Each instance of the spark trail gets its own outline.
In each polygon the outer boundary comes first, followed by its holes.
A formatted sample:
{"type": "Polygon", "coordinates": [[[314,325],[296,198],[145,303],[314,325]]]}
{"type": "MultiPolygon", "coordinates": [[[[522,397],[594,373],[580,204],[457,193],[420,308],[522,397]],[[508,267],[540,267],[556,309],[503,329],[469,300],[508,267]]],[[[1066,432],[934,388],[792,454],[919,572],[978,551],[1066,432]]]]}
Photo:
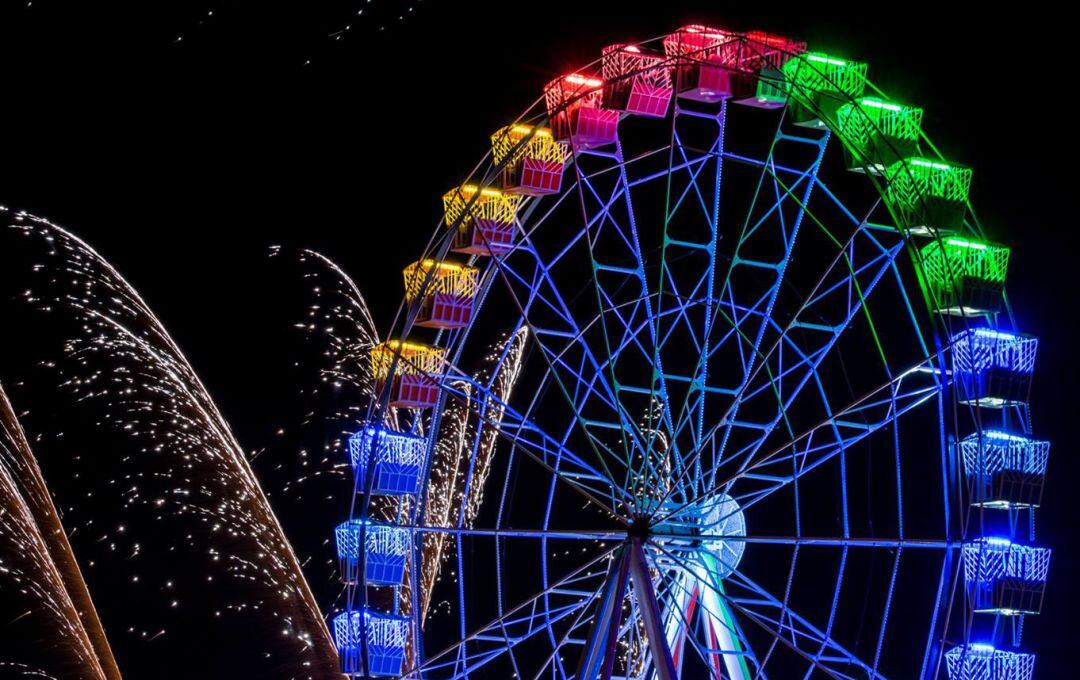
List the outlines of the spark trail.
{"type": "Polygon", "coordinates": [[[29,445],[4,390],[0,385],[0,591],[5,594],[0,600],[0,677],[68,678],[72,680],[119,680],[120,676],[97,615],[29,445]]]}
{"type": "MultiPolygon", "coordinates": [[[[337,264],[315,251],[300,251],[298,260],[312,300],[306,311],[306,318],[296,324],[313,347],[322,348],[316,392],[325,392],[325,407],[311,414],[324,420],[340,435],[328,442],[321,461],[285,484],[286,493],[320,479],[335,479],[336,488],[310,494],[317,497],[341,498],[340,512],[347,512],[353,481],[347,471],[347,455],[342,449],[342,443],[367,415],[376,391],[370,368],[369,351],[380,339],[366,300],[358,285],[337,264]]],[[[471,527],[482,504],[498,441],[498,426],[503,415],[497,403],[507,403],[520,374],[528,333],[525,328],[494,342],[483,357],[473,379],[477,385],[489,385],[490,393],[482,423],[475,398],[467,406],[459,400],[450,400],[442,416],[427,487],[423,522],[430,526],[471,527]],[[473,478],[466,490],[466,479],[473,478]]],[[[425,619],[430,609],[432,593],[454,548],[447,535],[430,534],[424,537],[421,569],[421,616],[425,619]]],[[[378,497],[372,516],[389,522],[409,514],[399,498],[378,497]]],[[[417,414],[388,407],[383,413],[384,423],[399,430],[417,414]]],[[[411,595],[406,587],[403,610],[411,612],[411,595]]],[[[333,555],[326,555],[325,564],[337,563],[333,555]]],[[[472,388],[462,381],[457,387],[467,392],[472,388]]],[[[333,525],[326,526],[327,537],[333,525]]]]}
{"type": "Polygon", "coordinates": [[[49,487],[70,524],[72,542],[124,672],[132,677],[151,677],[166,658],[173,671],[193,677],[218,677],[241,669],[254,675],[295,679],[336,677],[337,663],[330,636],[296,558],[232,432],[179,348],[147,305],[111,265],[70,232],[37,217],[0,211],[0,252],[13,254],[12,263],[36,263],[16,273],[24,322],[38,363],[21,361],[27,416],[22,421],[30,432],[49,432],[50,438],[36,445],[49,487]],[[64,413],[63,429],[49,430],[44,423],[54,413],[64,413]]]}

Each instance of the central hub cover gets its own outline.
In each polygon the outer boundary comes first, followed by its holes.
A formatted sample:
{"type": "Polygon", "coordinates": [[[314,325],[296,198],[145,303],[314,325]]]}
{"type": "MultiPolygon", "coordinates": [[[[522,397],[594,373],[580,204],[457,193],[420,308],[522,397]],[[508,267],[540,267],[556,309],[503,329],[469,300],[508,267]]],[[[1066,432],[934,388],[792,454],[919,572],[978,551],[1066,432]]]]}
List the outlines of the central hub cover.
{"type": "Polygon", "coordinates": [[[701,546],[717,559],[720,578],[725,578],[737,568],[745,548],[746,527],[744,514],[736,501],[726,494],[721,494],[700,506],[701,546]]]}

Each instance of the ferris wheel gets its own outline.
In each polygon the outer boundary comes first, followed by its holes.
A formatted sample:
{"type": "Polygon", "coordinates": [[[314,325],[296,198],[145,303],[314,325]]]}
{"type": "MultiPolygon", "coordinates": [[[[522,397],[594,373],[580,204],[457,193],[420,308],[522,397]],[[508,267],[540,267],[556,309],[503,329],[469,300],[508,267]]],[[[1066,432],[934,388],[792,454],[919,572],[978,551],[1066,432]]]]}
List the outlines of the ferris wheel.
{"type": "Polygon", "coordinates": [[[370,353],[378,399],[348,443],[357,486],[349,518],[335,532],[348,599],[332,623],[345,674],[355,677],[468,678],[1031,678],[1035,657],[1023,649],[1023,621],[1041,610],[1050,553],[1035,543],[1034,512],[1041,498],[1050,444],[1037,438],[1027,401],[1038,341],[1016,328],[1004,291],[1009,249],[987,239],[967,201],[973,171],[941,157],[922,131],[922,109],[890,99],[867,80],[867,64],[814,51],[788,37],[692,25],[653,40],[606,46],[598,62],[551,81],[531,109],[492,135],[492,151],[444,201],[445,214],[425,250],[404,272],[404,298],[390,338],[370,353]]]}

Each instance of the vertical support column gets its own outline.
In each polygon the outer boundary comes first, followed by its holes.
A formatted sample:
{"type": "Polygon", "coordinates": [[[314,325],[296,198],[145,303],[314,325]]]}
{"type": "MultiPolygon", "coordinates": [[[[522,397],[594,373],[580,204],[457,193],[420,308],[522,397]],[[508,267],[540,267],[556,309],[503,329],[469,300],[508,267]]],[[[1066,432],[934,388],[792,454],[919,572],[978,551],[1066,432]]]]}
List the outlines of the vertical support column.
{"type": "Polygon", "coordinates": [[[688,634],[691,630],[695,612],[700,595],[696,579],[692,578],[685,572],[680,572],[677,577],[678,581],[677,603],[666,612],[666,637],[668,645],[672,652],[673,662],[677,670],[681,672],[684,661],[688,634]]]}
{"type": "Polygon", "coordinates": [[[621,608],[626,589],[629,568],[630,552],[624,545],[616,551],[604,583],[596,615],[591,626],[575,677],[579,680],[595,680],[603,665],[606,678],[610,678],[618,636],[618,629],[621,623],[621,608]]]}
{"type": "Polygon", "coordinates": [[[645,628],[653,663],[658,680],[676,680],[676,671],[665,633],[662,616],[643,548],[641,539],[635,537],[629,547],[630,557],[630,574],[632,578],[637,601],[645,628]]]}

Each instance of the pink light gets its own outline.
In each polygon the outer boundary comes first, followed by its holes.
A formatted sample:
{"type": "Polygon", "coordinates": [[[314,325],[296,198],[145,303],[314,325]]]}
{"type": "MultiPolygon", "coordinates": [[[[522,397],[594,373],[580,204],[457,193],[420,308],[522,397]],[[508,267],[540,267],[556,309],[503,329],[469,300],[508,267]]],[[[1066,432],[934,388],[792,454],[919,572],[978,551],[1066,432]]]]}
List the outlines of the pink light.
{"type": "Polygon", "coordinates": [[[590,87],[599,87],[603,85],[603,81],[595,78],[588,78],[579,74],[572,74],[564,77],[565,81],[571,84],[578,85],[586,85],[590,87]]]}

